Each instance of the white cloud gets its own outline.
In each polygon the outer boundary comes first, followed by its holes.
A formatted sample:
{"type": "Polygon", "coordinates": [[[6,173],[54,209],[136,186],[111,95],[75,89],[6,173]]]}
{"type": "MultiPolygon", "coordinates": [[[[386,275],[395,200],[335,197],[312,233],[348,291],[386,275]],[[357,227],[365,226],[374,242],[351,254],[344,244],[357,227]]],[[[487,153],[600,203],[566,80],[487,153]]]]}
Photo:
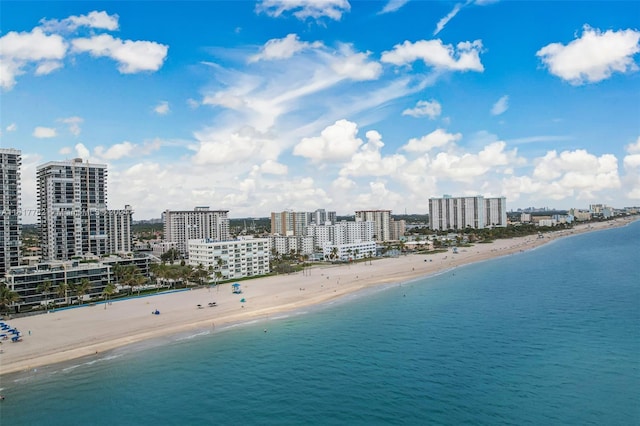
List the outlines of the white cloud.
{"type": "Polygon", "coordinates": [[[170,111],[169,102],[167,101],[160,101],[154,108],[155,113],[159,115],[165,115],[169,113],[170,111]]]}
{"type": "Polygon", "coordinates": [[[427,116],[431,119],[437,118],[441,113],[441,107],[440,103],[433,99],[430,101],[418,101],[415,107],[411,109],[405,109],[402,113],[402,115],[407,115],[415,117],[427,116]]]}
{"type": "Polygon", "coordinates": [[[356,81],[373,80],[377,79],[382,72],[382,66],[378,63],[374,61],[368,61],[369,52],[363,53],[354,52],[353,48],[347,44],[342,44],[340,47],[340,54],[330,61],[331,67],[339,76],[348,78],[356,81]]]}
{"type": "Polygon", "coordinates": [[[12,132],[17,130],[17,125],[15,123],[11,123],[6,127],[6,131],[8,132],[12,132]]]}
{"type": "Polygon", "coordinates": [[[74,146],[78,158],[86,159],[85,160],[90,158],[90,152],[88,148],[83,144],[79,143],[74,146]]]}
{"type": "Polygon", "coordinates": [[[344,161],[349,160],[352,156],[363,143],[361,139],[357,138],[358,129],[356,123],[343,119],[337,121],[332,125],[324,129],[319,137],[303,138],[300,143],[295,146],[293,150],[294,155],[305,157],[313,162],[334,161],[344,161]]]}
{"type": "Polygon", "coordinates": [[[422,153],[427,152],[435,148],[440,148],[456,142],[462,138],[462,134],[458,133],[454,134],[448,133],[443,129],[436,129],[436,130],[420,138],[411,138],[408,143],[401,148],[402,149],[409,152],[415,152],[422,153]]]}
{"type": "Polygon", "coordinates": [[[455,48],[449,44],[445,46],[439,38],[435,40],[421,40],[414,43],[407,41],[401,44],[396,45],[393,50],[383,52],[381,59],[382,62],[391,63],[400,66],[410,64],[417,60],[422,60],[426,65],[431,66],[437,69],[456,71],[475,71],[482,72],[484,69],[479,56],[482,50],[482,44],[481,40],[476,40],[472,42],[459,42],[455,48]]]}
{"type": "Polygon", "coordinates": [[[371,130],[366,133],[368,142],[360,147],[359,151],[354,154],[349,162],[339,172],[340,176],[386,176],[393,175],[406,163],[406,159],[400,155],[395,155],[386,157],[382,157],[381,150],[384,145],[381,139],[381,135],[377,131],[371,130]]]}
{"type": "Polygon", "coordinates": [[[288,171],[288,167],[285,165],[273,160],[266,160],[260,167],[260,171],[265,174],[280,175],[286,175],[288,171]]]}
{"type": "Polygon", "coordinates": [[[433,34],[434,36],[436,35],[441,31],[442,31],[448,22],[455,17],[465,4],[461,3],[457,3],[454,7],[449,13],[439,20],[436,26],[436,28],[433,34]]]}
{"type": "Polygon", "coordinates": [[[95,29],[100,29],[112,31],[118,30],[118,15],[110,15],[104,11],[93,11],[86,15],[72,16],[61,20],[53,19],[42,19],[40,22],[43,29],[48,32],[57,32],[74,31],[80,27],[87,27],[95,29]]]}
{"type": "Polygon", "coordinates": [[[301,42],[297,34],[289,34],[285,37],[280,39],[272,39],[266,42],[259,54],[254,55],[249,58],[249,62],[256,62],[262,60],[271,60],[286,59],[291,57],[297,53],[309,49],[315,49],[323,46],[322,42],[317,41],[312,43],[306,42],[301,42]]]}
{"type": "Polygon", "coordinates": [[[119,63],[118,70],[122,73],[126,74],[147,71],[156,71],[162,66],[168,51],[168,46],[158,43],[150,41],[141,41],[123,40],[115,38],[107,34],[103,34],[86,38],[75,38],[72,42],[74,52],[88,52],[95,57],[109,57],[119,63]]]}
{"type": "Polygon", "coordinates": [[[494,115],[500,115],[504,113],[509,107],[508,100],[509,102],[509,97],[508,95],[504,95],[492,106],[491,110],[491,114],[494,115]]]}
{"type": "Polygon", "coordinates": [[[631,155],[626,155],[623,160],[623,164],[626,170],[627,169],[631,169],[640,168],[640,154],[629,154],[631,155]]]}
{"type": "Polygon", "coordinates": [[[640,137],[638,137],[638,139],[634,142],[636,143],[632,143],[626,146],[626,151],[631,154],[640,153],[640,137]]]}
{"type": "Polygon", "coordinates": [[[75,117],[70,117],[62,119],[57,120],[70,126],[68,127],[69,131],[69,132],[73,134],[74,136],[78,136],[81,132],[80,124],[84,121],[81,117],[73,116],[75,117]]]}
{"type": "Polygon", "coordinates": [[[632,57],[640,51],[640,31],[630,29],[617,31],[609,30],[603,32],[585,25],[581,37],[574,40],[566,45],[559,43],[552,43],[542,48],[536,53],[552,74],[574,85],[599,82],[608,78],[615,72],[622,73],[636,71],[638,67],[632,57]]]}
{"type": "Polygon", "coordinates": [[[34,130],[32,134],[34,137],[39,138],[51,138],[56,136],[56,129],[54,128],[50,128],[38,126],[34,130]]]}
{"type": "Polygon", "coordinates": [[[505,151],[506,143],[502,141],[497,141],[486,146],[477,154],[466,153],[462,155],[458,155],[446,152],[442,152],[438,153],[431,163],[431,172],[436,176],[441,178],[445,177],[460,182],[471,182],[476,178],[485,174],[491,170],[501,166],[506,167],[516,163],[520,162],[516,150],[509,151],[505,151]]]}
{"type": "Polygon", "coordinates": [[[71,154],[73,152],[71,148],[69,147],[62,147],[58,152],[60,155],[67,156],[71,154]]]}
{"type": "Polygon", "coordinates": [[[397,11],[410,1],[411,0],[389,0],[384,7],[380,12],[380,14],[388,13],[397,11]]]}
{"type": "Polygon", "coordinates": [[[578,198],[593,199],[595,192],[620,187],[617,158],[610,154],[605,154],[599,157],[589,153],[585,150],[564,151],[559,154],[555,151],[550,151],[543,157],[537,160],[532,177],[545,182],[553,181],[567,189],[577,192],[578,198]]]}
{"type": "Polygon", "coordinates": [[[263,13],[273,17],[278,17],[289,12],[293,11],[293,16],[300,20],[305,20],[308,18],[319,19],[325,17],[338,21],[342,18],[343,13],[350,11],[350,3],[346,0],[263,0],[257,3],[256,8],[256,13],[263,13]]]}
{"type": "Polygon", "coordinates": [[[35,66],[35,75],[41,75],[47,74],[62,66],[60,61],[64,58],[67,51],[67,44],[61,36],[55,34],[47,35],[39,28],[35,28],[30,32],[10,32],[0,38],[0,87],[9,90],[15,85],[17,76],[24,74],[29,66],[35,66]]]}
{"type": "Polygon", "coordinates": [[[113,145],[107,149],[102,146],[95,147],[94,151],[95,155],[105,160],[117,160],[122,158],[131,156],[135,149],[136,149],[136,145],[130,142],[126,141],[125,142],[113,145]]]}

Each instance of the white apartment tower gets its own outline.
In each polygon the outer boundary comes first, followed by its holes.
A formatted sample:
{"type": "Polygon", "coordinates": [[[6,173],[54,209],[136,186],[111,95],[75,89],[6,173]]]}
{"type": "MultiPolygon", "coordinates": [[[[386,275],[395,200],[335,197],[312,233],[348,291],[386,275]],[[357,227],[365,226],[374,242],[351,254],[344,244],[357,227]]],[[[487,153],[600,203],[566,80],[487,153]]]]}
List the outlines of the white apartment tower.
{"type": "Polygon", "coordinates": [[[390,219],[391,221],[391,210],[363,210],[355,212],[355,221],[369,221],[374,222],[374,240],[379,242],[382,241],[387,241],[391,240],[390,219]]]}
{"type": "Polygon", "coordinates": [[[209,207],[197,207],[191,211],[175,211],[167,210],[163,213],[164,231],[164,238],[166,242],[175,243],[177,249],[184,257],[188,257],[188,240],[205,239],[219,241],[230,240],[229,227],[228,210],[209,210],[209,207]]]}
{"type": "Polygon", "coordinates": [[[20,150],[0,148],[0,278],[2,278],[10,267],[19,265],[20,256],[21,234],[21,225],[20,220],[21,216],[20,189],[21,181],[20,177],[21,155],[20,150]]]}
{"type": "Polygon", "coordinates": [[[107,166],[102,164],[92,164],[77,158],[71,161],[49,162],[37,167],[37,195],[39,215],[39,228],[43,258],[49,260],[64,260],[89,254],[102,255],[108,253],[107,213],[107,193],[106,188],[107,166]]]}
{"type": "Polygon", "coordinates": [[[441,198],[429,198],[429,216],[430,228],[434,230],[459,230],[467,228],[481,229],[486,227],[497,226],[502,227],[506,226],[507,221],[506,212],[506,201],[505,197],[492,198],[484,198],[483,196],[465,197],[453,197],[446,195],[441,198]]]}
{"type": "Polygon", "coordinates": [[[124,210],[108,210],[107,213],[108,226],[107,226],[109,237],[109,253],[115,254],[120,253],[132,253],[132,243],[133,239],[131,231],[132,219],[133,211],[130,205],[125,205],[124,210]]]}

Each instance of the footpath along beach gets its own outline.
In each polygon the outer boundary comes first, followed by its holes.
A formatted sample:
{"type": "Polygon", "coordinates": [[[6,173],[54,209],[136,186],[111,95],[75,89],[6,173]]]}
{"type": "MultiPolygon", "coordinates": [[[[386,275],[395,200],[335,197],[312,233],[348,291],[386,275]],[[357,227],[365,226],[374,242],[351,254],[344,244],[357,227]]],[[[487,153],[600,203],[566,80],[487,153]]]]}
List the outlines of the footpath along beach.
{"type": "Polygon", "coordinates": [[[532,249],[561,237],[626,225],[638,217],[630,217],[611,221],[579,225],[570,230],[548,233],[542,238],[532,236],[498,240],[492,243],[460,248],[458,253],[417,254],[350,264],[318,266],[294,274],[265,277],[241,282],[242,294],[233,294],[231,284],[117,301],[107,305],[99,304],[9,320],[10,325],[20,330],[23,336],[22,342],[4,341],[0,347],[0,375],[18,372],[100,353],[144,340],[186,332],[191,330],[210,329],[271,316],[326,302],[360,290],[383,284],[402,283],[416,278],[437,274],[463,265],[532,249]],[[151,314],[157,310],[159,315],[151,314]]]}

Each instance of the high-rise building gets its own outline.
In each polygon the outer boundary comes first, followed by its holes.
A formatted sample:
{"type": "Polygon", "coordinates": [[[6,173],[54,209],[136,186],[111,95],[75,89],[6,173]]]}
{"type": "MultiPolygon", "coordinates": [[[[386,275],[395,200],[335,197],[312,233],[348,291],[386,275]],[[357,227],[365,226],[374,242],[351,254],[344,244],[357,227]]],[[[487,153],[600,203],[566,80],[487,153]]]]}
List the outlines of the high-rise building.
{"type": "Polygon", "coordinates": [[[108,210],[107,213],[108,226],[107,226],[109,237],[109,253],[115,254],[118,253],[128,253],[132,252],[132,243],[133,239],[131,229],[133,211],[130,205],[125,205],[125,208],[121,210],[108,210]]]}
{"type": "Polygon", "coordinates": [[[21,234],[21,216],[20,189],[21,181],[20,176],[21,154],[20,150],[0,148],[0,278],[2,278],[11,266],[15,266],[19,264],[20,256],[21,234]]]}
{"type": "Polygon", "coordinates": [[[367,221],[374,222],[374,240],[379,242],[391,240],[390,224],[391,214],[391,210],[363,210],[355,212],[355,221],[367,221]]]}
{"type": "Polygon", "coordinates": [[[43,259],[51,260],[65,260],[91,254],[100,256],[108,253],[107,210],[107,193],[106,189],[107,165],[84,162],[79,158],[70,161],[56,162],[49,162],[37,167],[37,193],[39,216],[39,227],[43,259]]]}
{"type": "Polygon", "coordinates": [[[309,223],[309,214],[305,212],[282,211],[284,212],[271,212],[271,234],[275,235],[290,236],[295,236],[304,235],[304,230],[309,223]]]}
{"type": "Polygon", "coordinates": [[[197,207],[191,211],[175,211],[167,210],[163,213],[164,233],[164,241],[176,244],[176,248],[185,258],[188,257],[188,241],[194,239],[204,239],[218,241],[225,241],[230,239],[229,228],[228,210],[209,210],[209,207],[197,207]]]}
{"type": "Polygon", "coordinates": [[[505,227],[507,223],[506,206],[506,201],[505,197],[492,198],[484,198],[483,196],[465,197],[453,197],[446,195],[441,198],[429,198],[429,216],[430,228],[434,230],[459,230],[467,228],[481,229],[487,227],[495,226],[500,227],[505,227]]]}

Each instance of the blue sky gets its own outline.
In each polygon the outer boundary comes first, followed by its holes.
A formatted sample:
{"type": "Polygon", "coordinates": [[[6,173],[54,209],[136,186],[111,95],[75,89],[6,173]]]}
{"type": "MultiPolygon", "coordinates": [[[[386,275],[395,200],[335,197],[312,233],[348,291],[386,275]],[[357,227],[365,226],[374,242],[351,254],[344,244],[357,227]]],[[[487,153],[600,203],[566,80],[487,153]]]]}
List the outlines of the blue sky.
{"type": "Polygon", "coordinates": [[[23,208],[36,207],[35,169],[39,164],[78,157],[108,166],[108,206],[113,209],[132,204],[136,219],[158,218],[164,209],[189,209],[201,205],[230,210],[230,217],[267,216],[271,211],[329,209],[345,215],[359,209],[382,208],[398,213],[427,213],[429,197],[477,195],[507,197],[508,210],[527,207],[584,208],[594,202],[620,207],[640,204],[640,2],[440,1],[263,0],[257,1],[131,2],[2,2],[0,37],[0,147],[21,149],[23,156],[23,208]]]}

